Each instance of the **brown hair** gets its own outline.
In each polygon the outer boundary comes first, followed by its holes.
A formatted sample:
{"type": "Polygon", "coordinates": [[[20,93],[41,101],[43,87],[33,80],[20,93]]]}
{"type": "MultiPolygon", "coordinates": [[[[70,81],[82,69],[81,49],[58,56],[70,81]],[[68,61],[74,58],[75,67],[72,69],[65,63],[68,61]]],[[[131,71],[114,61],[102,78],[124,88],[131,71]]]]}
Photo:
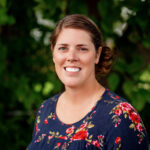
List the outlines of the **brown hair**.
{"type": "Polygon", "coordinates": [[[112,51],[109,47],[103,46],[102,37],[101,31],[100,30],[97,26],[92,20],[85,16],[78,14],[71,14],[73,15],[68,15],[61,19],[57,24],[50,39],[51,50],[53,50],[56,43],[58,37],[63,28],[70,28],[81,29],[86,31],[90,34],[91,38],[96,50],[97,51],[100,46],[102,46],[102,50],[99,62],[96,66],[96,75],[102,75],[107,74],[110,70],[112,65],[112,61],[113,55],[112,51]]]}

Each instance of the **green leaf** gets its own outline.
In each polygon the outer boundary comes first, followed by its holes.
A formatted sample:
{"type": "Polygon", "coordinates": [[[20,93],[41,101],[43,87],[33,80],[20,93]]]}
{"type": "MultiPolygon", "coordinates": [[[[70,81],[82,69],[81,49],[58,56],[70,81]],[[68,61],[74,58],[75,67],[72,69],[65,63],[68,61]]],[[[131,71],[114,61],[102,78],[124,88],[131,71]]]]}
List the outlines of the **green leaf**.
{"type": "Polygon", "coordinates": [[[10,24],[14,24],[15,22],[15,21],[14,17],[8,15],[7,13],[7,9],[5,8],[1,8],[0,11],[0,25],[10,24]]]}
{"type": "Polygon", "coordinates": [[[137,92],[133,92],[132,98],[133,97],[131,100],[132,105],[139,111],[143,111],[142,110],[144,107],[147,101],[149,101],[149,97],[145,96],[148,94],[146,91],[142,90],[138,90],[137,92]]]}
{"type": "Polygon", "coordinates": [[[120,72],[123,73],[127,71],[127,67],[128,65],[125,60],[125,59],[120,57],[117,61],[115,65],[114,64],[114,68],[115,70],[120,72]]]}
{"type": "Polygon", "coordinates": [[[52,83],[47,81],[44,85],[43,91],[43,95],[47,95],[53,90],[54,86],[52,83]]]}
{"type": "Polygon", "coordinates": [[[40,92],[42,89],[42,85],[39,83],[38,83],[34,85],[34,91],[36,92],[40,92]]]}
{"type": "Polygon", "coordinates": [[[133,75],[138,72],[139,72],[139,71],[142,67],[144,63],[139,56],[135,56],[132,60],[132,61],[127,67],[127,71],[129,74],[133,74],[133,75]]]}
{"type": "Polygon", "coordinates": [[[147,68],[145,71],[144,70],[140,77],[140,80],[146,82],[150,82],[150,72],[147,68]]]}
{"type": "Polygon", "coordinates": [[[108,80],[109,88],[113,91],[115,91],[117,88],[120,82],[120,78],[118,74],[116,73],[111,73],[108,78],[108,80]]]}
{"type": "Polygon", "coordinates": [[[0,0],[0,6],[5,7],[6,7],[6,5],[7,1],[5,0],[0,0]]]}
{"type": "Polygon", "coordinates": [[[130,97],[132,96],[132,92],[134,88],[134,86],[132,82],[131,81],[127,81],[123,83],[123,90],[126,95],[130,97]]]}

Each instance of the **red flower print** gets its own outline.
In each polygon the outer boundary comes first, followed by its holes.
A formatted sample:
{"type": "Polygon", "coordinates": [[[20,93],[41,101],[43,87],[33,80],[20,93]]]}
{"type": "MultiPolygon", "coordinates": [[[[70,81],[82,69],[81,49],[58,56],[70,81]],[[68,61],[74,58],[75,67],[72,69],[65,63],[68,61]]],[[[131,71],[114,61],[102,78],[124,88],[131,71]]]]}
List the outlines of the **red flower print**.
{"type": "Polygon", "coordinates": [[[92,114],[95,114],[96,112],[97,111],[93,111],[92,114]]]}
{"type": "Polygon", "coordinates": [[[115,98],[120,99],[120,96],[115,96],[115,98]]]}
{"type": "Polygon", "coordinates": [[[42,134],[43,137],[47,135],[46,134],[42,134]]]}
{"type": "Polygon", "coordinates": [[[67,144],[65,142],[62,146],[62,150],[65,150],[67,146],[67,144]]]}
{"type": "Polygon", "coordinates": [[[60,136],[59,139],[67,140],[67,137],[65,136],[60,136]]]}
{"type": "Polygon", "coordinates": [[[38,128],[38,124],[36,122],[36,132],[39,132],[41,130],[38,128]]]}
{"type": "Polygon", "coordinates": [[[121,138],[119,137],[117,137],[115,141],[116,144],[119,144],[121,142],[121,138]]]}
{"type": "Polygon", "coordinates": [[[44,122],[44,124],[47,124],[48,123],[48,119],[45,119],[44,122]]]}
{"type": "Polygon", "coordinates": [[[115,123],[115,127],[117,127],[117,123],[115,123]]]}
{"type": "Polygon", "coordinates": [[[138,143],[141,144],[142,139],[143,141],[143,137],[140,133],[137,135],[139,138],[139,139],[138,143]]]}
{"type": "MultiPolygon", "coordinates": [[[[123,115],[126,120],[128,118],[131,122],[129,126],[129,128],[134,129],[134,131],[138,131],[140,133],[136,135],[140,138],[139,139],[138,143],[140,144],[143,139],[143,138],[145,135],[143,131],[144,130],[144,126],[140,117],[134,107],[130,104],[126,102],[122,102],[120,103],[111,110],[110,114],[115,114],[112,117],[114,125],[116,128],[120,123],[121,125],[121,118],[119,117],[121,114],[125,114],[123,115]]],[[[117,144],[120,142],[121,138],[119,137],[117,137],[115,141],[116,145],[117,144]]]]}
{"type": "Polygon", "coordinates": [[[104,135],[99,135],[98,138],[103,139],[104,139],[104,135]]]}
{"type": "Polygon", "coordinates": [[[119,104],[119,106],[123,111],[127,111],[128,112],[132,109],[134,108],[130,105],[130,104],[126,102],[123,102],[119,104]]]}
{"type": "Polygon", "coordinates": [[[121,123],[121,119],[119,117],[118,122],[119,125],[121,123]]]}
{"type": "Polygon", "coordinates": [[[133,111],[129,113],[129,118],[134,122],[138,124],[139,122],[140,124],[140,119],[139,115],[135,112],[133,112],[133,111]]]}
{"type": "Polygon", "coordinates": [[[75,127],[73,126],[71,127],[66,130],[67,135],[68,134],[69,134],[73,132],[74,132],[75,127]]]}
{"type": "Polygon", "coordinates": [[[143,130],[142,126],[139,122],[136,126],[137,130],[140,132],[144,131],[143,130]]]}
{"type": "Polygon", "coordinates": [[[93,140],[95,141],[92,141],[92,144],[97,147],[101,147],[100,146],[97,140],[93,140]]]}
{"type": "Polygon", "coordinates": [[[43,103],[40,107],[41,108],[43,108],[44,107],[43,103]]]}
{"type": "Polygon", "coordinates": [[[55,120],[55,113],[53,116],[53,120],[55,120]]]}
{"type": "Polygon", "coordinates": [[[48,136],[48,138],[49,140],[53,138],[53,136],[48,136]]]}
{"type": "Polygon", "coordinates": [[[144,139],[143,138],[142,136],[138,142],[140,144],[142,143],[140,142],[144,139]]]}
{"type": "Polygon", "coordinates": [[[81,130],[77,132],[71,139],[72,140],[85,140],[88,136],[88,132],[83,130],[81,130]]]}
{"type": "Polygon", "coordinates": [[[57,147],[58,147],[62,144],[60,143],[61,142],[57,143],[57,147]]]}
{"type": "Polygon", "coordinates": [[[87,127],[88,123],[87,122],[83,124],[78,128],[81,130],[82,130],[87,127]]]}
{"type": "Polygon", "coordinates": [[[119,116],[122,114],[122,110],[120,108],[115,110],[115,114],[119,116]]]}
{"type": "Polygon", "coordinates": [[[92,114],[93,116],[96,112],[97,111],[93,111],[89,117],[90,120],[92,118],[92,114]]]}
{"type": "Polygon", "coordinates": [[[93,106],[91,110],[94,110],[95,106],[93,106]]]}

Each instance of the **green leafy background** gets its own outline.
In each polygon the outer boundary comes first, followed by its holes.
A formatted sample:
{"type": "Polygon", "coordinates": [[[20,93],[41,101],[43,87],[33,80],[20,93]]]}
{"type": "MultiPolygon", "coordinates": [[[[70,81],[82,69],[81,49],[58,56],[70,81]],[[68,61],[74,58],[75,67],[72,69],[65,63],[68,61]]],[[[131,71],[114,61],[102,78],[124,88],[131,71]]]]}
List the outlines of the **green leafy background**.
{"type": "Polygon", "coordinates": [[[49,46],[49,38],[54,28],[57,21],[67,14],[77,13],[89,16],[91,18],[95,21],[102,31],[104,42],[114,50],[116,57],[111,73],[100,80],[100,82],[126,99],[137,109],[141,116],[147,129],[148,135],[150,135],[150,62],[150,9],[150,0],[134,0],[130,1],[124,0],[0,0],[0,136],[0,145],[3,150],[16,150],[25,149],[31,140],[32,133],[36,112],[43,100],[63,90],[63,86],[58,79],[55,73],[49,46]]]}

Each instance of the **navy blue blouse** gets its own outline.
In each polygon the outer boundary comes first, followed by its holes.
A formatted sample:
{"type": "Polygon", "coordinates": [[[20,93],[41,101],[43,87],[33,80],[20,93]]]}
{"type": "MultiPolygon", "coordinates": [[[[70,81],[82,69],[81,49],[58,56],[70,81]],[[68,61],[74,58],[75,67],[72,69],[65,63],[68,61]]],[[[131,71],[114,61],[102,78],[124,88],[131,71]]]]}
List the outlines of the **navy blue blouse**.
{"type": "Polygon", "coordinates": [[[146,130],[142,121],[136,110],[124,99],[112,92],[106,89],[104,93],[96,104],[86,116],[81,120],[73,124],[65,124],[61,122],[58,118],[56,114],[56,107],[57,101],[60,95],[59,94],[43,102],[37,114],[32,140],[30,144],[27,149],[30,150],[148,150],[148,142],[146,130]]]}

